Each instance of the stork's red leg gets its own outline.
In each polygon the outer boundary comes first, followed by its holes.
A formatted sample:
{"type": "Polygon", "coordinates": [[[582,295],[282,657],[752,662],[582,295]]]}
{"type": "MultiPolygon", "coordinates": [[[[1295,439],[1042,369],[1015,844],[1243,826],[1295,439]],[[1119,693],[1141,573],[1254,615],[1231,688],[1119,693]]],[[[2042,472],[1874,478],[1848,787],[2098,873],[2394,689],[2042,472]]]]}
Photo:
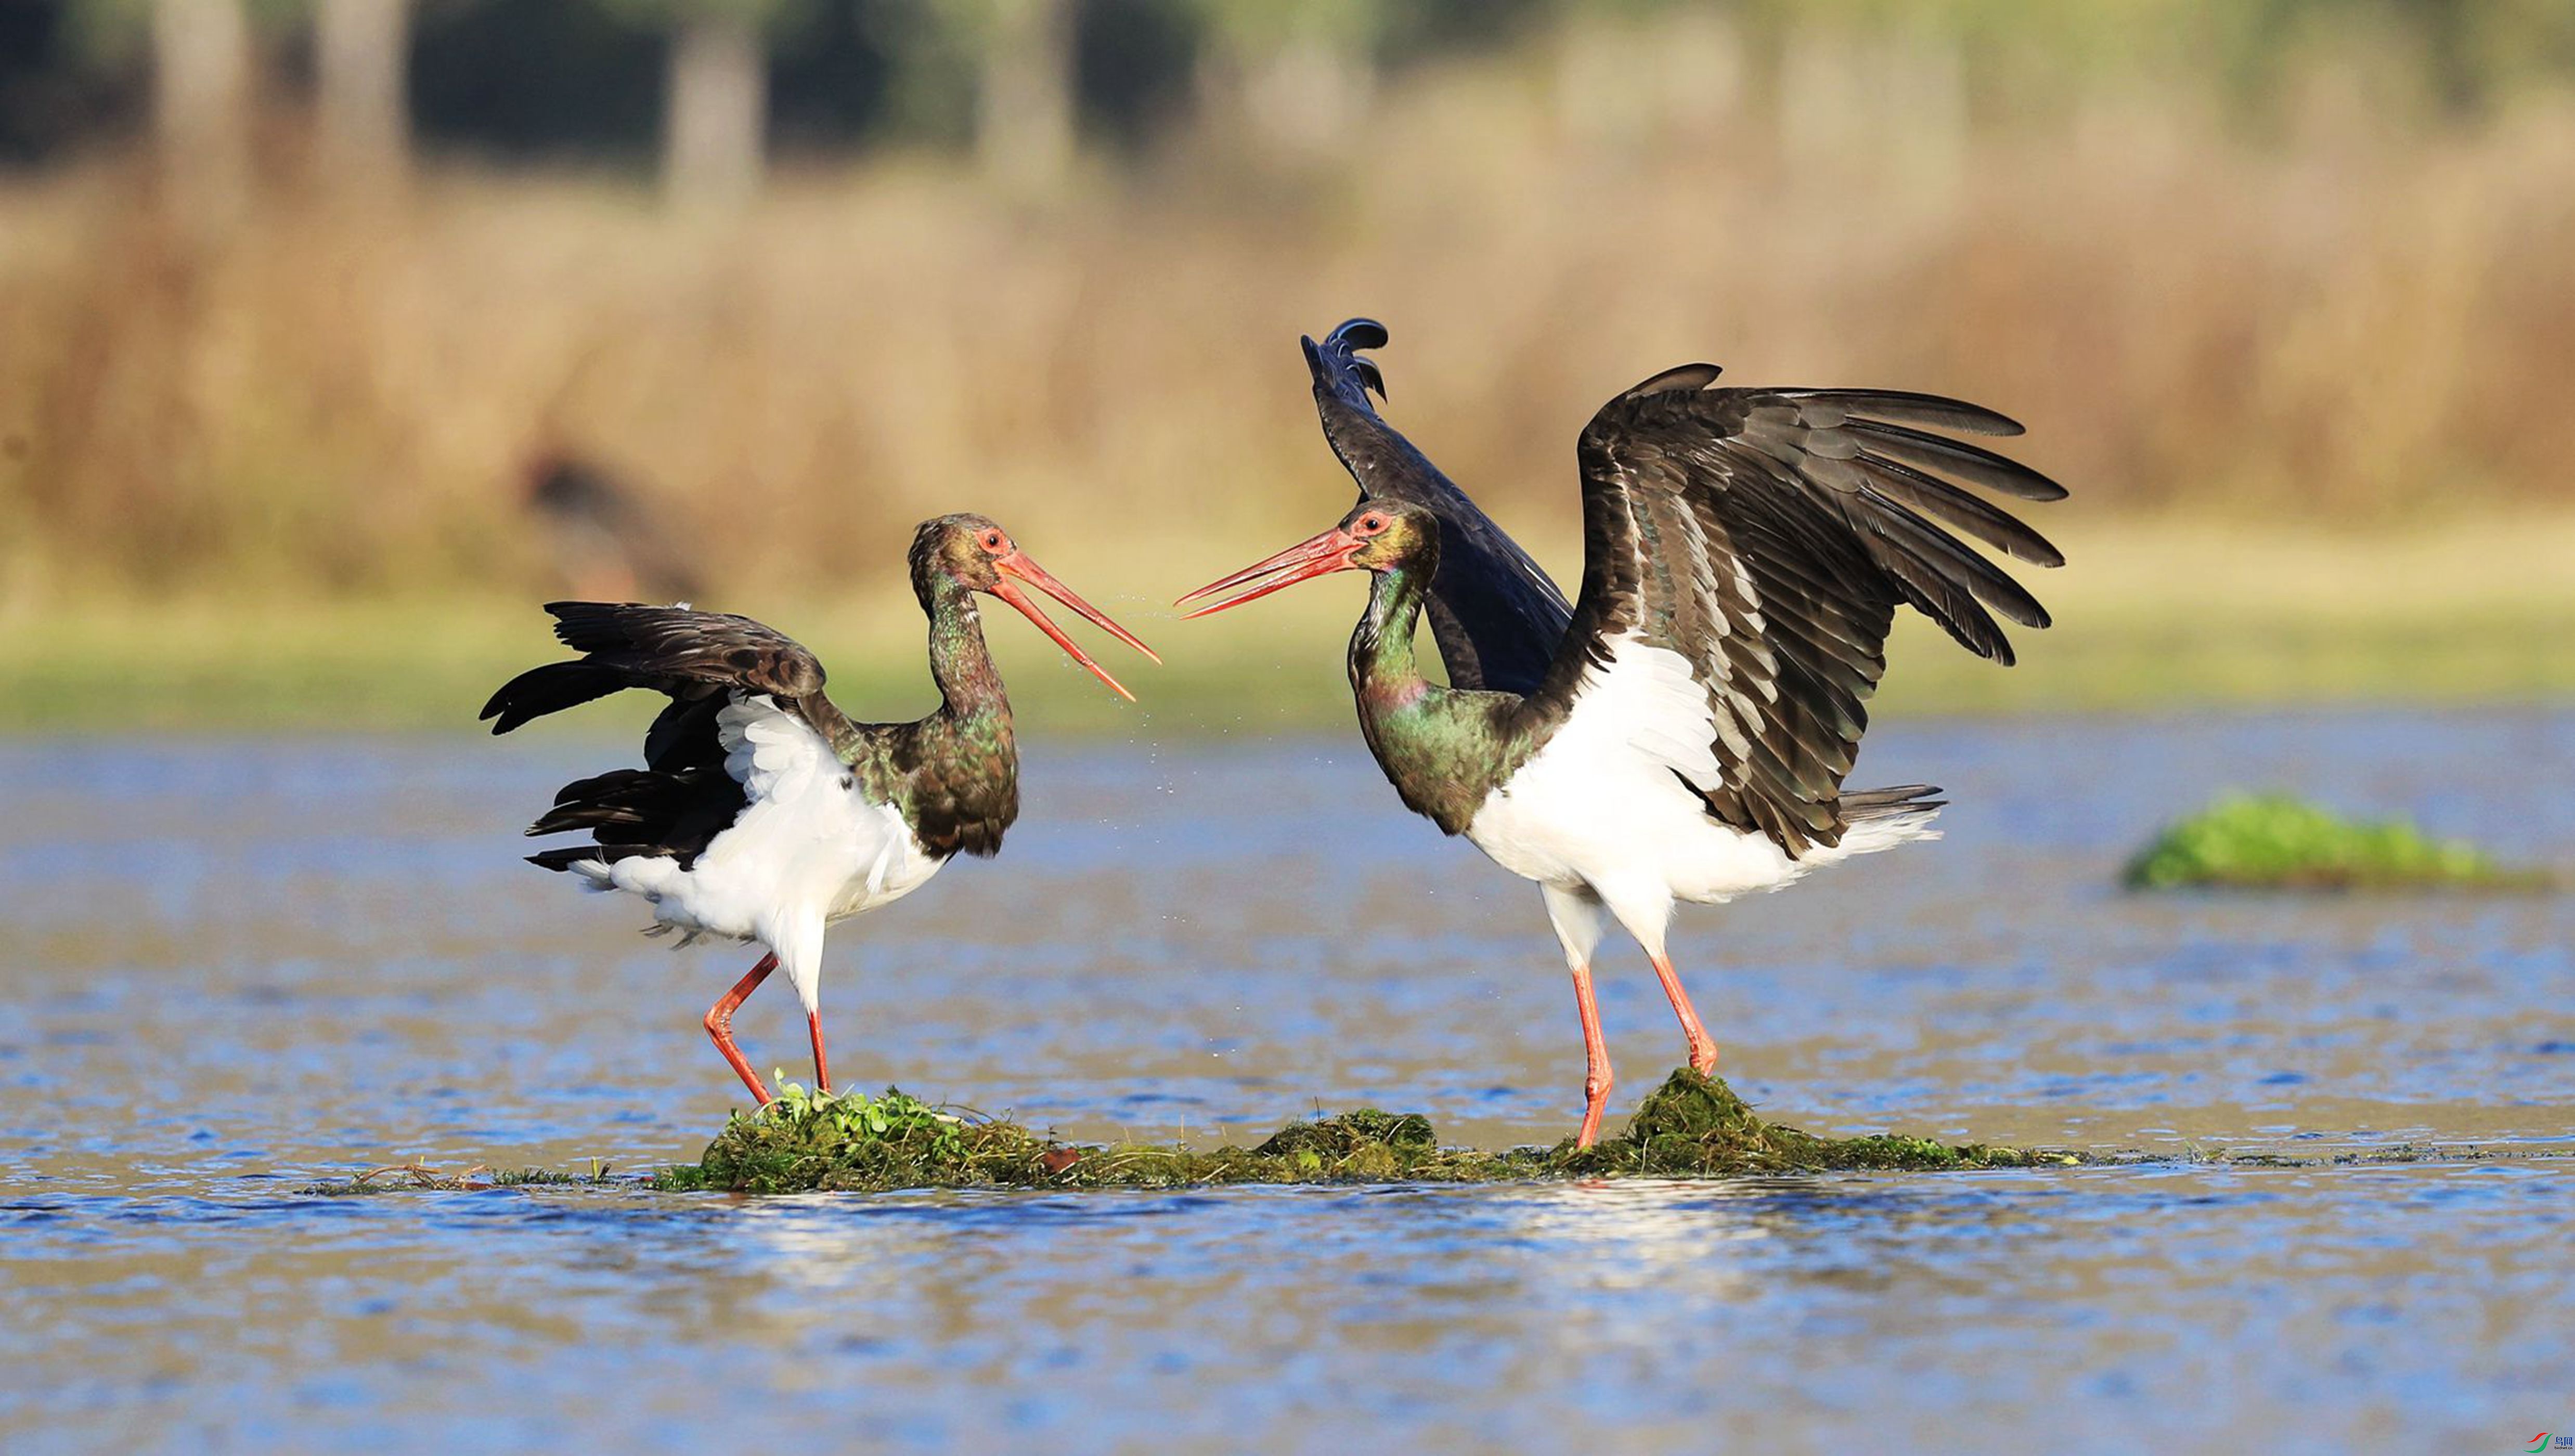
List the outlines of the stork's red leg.
{"type": "Polygon", "coordinates": [[[1689,1050],[1689,1063],[1692,1069],[1702,1075],[1712,1075],[1718,1061],[1718,1049],[1712,1038],[1705,1031],[1667,956],[1658,952],[1651,957],[1658,978],[1681,1024],[1689,1050]]]}
{"type": "Polygon", "coordinates": [[[809,1021],[817,1086],[819,1091],[825,1094],[832,1093],[832,1086],[828,1071],[823,1033],[818,1011],[809,1011],[809,1021]]]}
{"type": "Polygon", "coordinates": [[[777,956],[773,953],[766,955],[722,998],[713,1005],[704,1018],[704,1025],[719,1051],[741,1078],[759,1104],[766,1105],[773,1099],[746,1059],[732,1036],[731,1024],[734,1011],[778,966],[777,956]]]}
{"type": "Polygon", "coordinates": [[[1585,1091],[1586,1109],[1576,1140],[1576,1148],[1588,1148],[1596,1139],[1606,1100],[1614,1079],[1597,1009],[1589,966],[1573,967],[1572,975],[1584,1040],[1586,1062],[1585,1091]]]}

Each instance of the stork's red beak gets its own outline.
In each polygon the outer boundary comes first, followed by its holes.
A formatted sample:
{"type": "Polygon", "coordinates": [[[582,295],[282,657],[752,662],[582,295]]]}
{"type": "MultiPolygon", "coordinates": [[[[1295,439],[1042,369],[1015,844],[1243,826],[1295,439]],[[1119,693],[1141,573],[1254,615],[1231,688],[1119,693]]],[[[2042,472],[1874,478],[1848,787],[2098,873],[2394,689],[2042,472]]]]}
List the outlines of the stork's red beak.
{"type": "Polygon", "coordinates": [[[995,562],[1000,575],[991,594],[1017,609],[1058,645],[1062,651],[1131,703],[1135,696],[1061,631],[1013,579],[1030,583],[1078,615],[1160,664],[1161,660],[1146,644],[1088,603],[1016,548],[995,562]]]}
{"type": "Polygon", "coordinates": [[[1250,590],[1187,614],[1185,621],[1221,612],[1310,579],[1357,566],[1352,558],[1366,543],[1336,526],[1306,541],[1199,589],[1178,600],[1183,604],[1250,584],[1250,590]]]}

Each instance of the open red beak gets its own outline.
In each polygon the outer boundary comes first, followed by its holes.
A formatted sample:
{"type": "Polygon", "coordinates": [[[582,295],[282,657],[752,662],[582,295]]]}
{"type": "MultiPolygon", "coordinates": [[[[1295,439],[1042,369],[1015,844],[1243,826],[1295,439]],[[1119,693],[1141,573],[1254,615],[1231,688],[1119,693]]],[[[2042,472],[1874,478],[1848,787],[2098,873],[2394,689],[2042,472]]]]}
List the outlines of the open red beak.
{"type": "Polygon", "coordinates": [[[1365,543],[1337,527],[1179,598],[1180,605],[1246,585],[1250,590],[1187,614],[1185,620],[1198,618],[1233,608],[1307,580],[1356,566],[1351,559],[1365,543]]]}
{"type": "Polygon", "coordinates": [[[1123,697],[1133,702],[1135,696],[1060,630],[1013,579],[1030,583],[1081,617],[1129,645],[1159,665],[1161,660],[1146,644],[1091,605],[1017,549],[995,563],[1001,575],[991,593],[1020,611],[1075,661],[1123,697]]]}

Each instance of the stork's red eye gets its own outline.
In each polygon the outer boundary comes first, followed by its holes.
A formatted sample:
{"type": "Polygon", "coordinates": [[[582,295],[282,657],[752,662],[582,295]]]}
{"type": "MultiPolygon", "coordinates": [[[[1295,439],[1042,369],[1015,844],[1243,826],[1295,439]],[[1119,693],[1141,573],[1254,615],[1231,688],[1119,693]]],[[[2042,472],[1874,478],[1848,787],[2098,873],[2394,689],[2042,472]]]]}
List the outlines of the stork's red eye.
{"type": "Polygon", "coordinates": [[[1382,516],[1371,514],[1362,518],[1357,524],[1357,535],[1368,536],[1380,533],[1386,528],[1386,520],[1382,516]]]}
{"type": "Polygon", "coordinates": [[[1004,550],[1005,538],[999,530],[993,530],[982,534],[981,545],[989,552],[997,554],[1004,550]]]}

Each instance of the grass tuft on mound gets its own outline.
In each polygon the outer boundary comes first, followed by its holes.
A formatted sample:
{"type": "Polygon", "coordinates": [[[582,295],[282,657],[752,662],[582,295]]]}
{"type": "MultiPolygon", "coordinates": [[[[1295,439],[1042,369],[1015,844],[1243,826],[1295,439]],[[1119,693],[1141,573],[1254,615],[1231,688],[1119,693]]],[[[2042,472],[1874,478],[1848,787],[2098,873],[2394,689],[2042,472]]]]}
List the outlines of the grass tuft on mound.
{"type": "Polygon", "coordinates": [[[594,1160],[588,1171],[574,1172],[530,1168],[496,1170],[479,1164],[456,1174],[443,1173],[419,1161],[372,1167],[345,1179],[329,1180],[301,1186],[295,1191],[306,1196],[351,1197],[406,1191],[474,1192],[535,1186],[616,1186],[611,1165],[594,1160]]]}
{"type": "Polygon", "coordinates": [[[2123,882],[2130,888],[2226,887],[2339,890],[2426,887],[2490,889],[2542,888],[2548,881],[2542,872],[2508,866],[2465,841],[2435,839],[2403,820],[2350,820],[2285,794],[2231,794],[2198,814],[2168,825],[2124,867],[2123,882]]]}
{"type": "Polygon", "coordinates": [[[1714,1176],[1749,1173],[1877,1169],[1924,1171],[2069,1164],[2081,1161],[2073,1155],[1976,1144],[1950,1145],[1926,1138],[1881,1134],[1836,1139],[1764,1122],[1721,1079],[1678,1067],[1649,1095],[1622,1132],[1577,1152],[1567,1142],[1549,1155],[1554,1171],[1571,1175],[1714,1176]]]}
{"type": "Polygon", "coordinates": [[[1442,1147],[1426,1117],[1365,1109],[1289,1124],[1258,1145],[1199,1150],[1170,1144],[1069,1145],[1010,1121],[936,1107],[903,1093],[818,1095],[789,1083],[769,1108],[734,1115],[697,1164],[668,1169],[652,1182],[659,1189],[762,1193],[979,1187],[1150,1188],[1233,1183],[1302,1184],[1493,1181],[1598,1176],[1710,1177],[1849,1169],[1937,1170],[2070,1164],[2076,1156],[1882,1135],[1834,1140],[1763,1122],[1721,1081],[1681,1068],[1647,1097],[1626,1131],[1587,1150],[1523,1148],[1500,1152],[1442,1147]]]}

